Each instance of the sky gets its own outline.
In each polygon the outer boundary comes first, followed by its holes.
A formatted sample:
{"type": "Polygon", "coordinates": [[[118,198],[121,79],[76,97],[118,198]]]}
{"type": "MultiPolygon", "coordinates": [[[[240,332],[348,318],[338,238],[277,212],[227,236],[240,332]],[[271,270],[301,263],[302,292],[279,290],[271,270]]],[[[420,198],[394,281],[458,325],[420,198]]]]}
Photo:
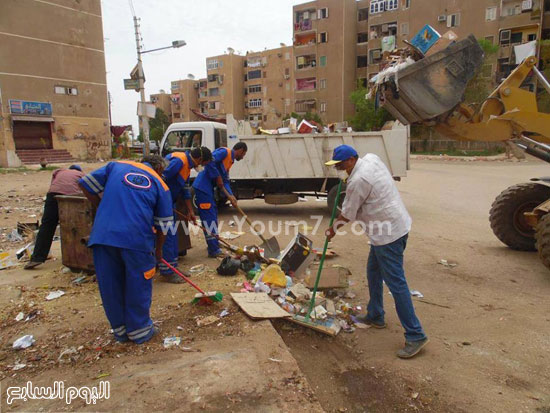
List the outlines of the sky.
{"type": "MultiPolygon", "coordinates": [[[[292,6],[306,1],[304,0],[131,0],[136,14],[140,19],[144,50],[172,45],[172,40],[185,40],[188,45],[177,49],[172,48],[143,55],[143,64],[146,81],[145,86],[146,98],[162,89],[169,93],[171,80],[186,79],[188,74],[193,74],[196,79],[206,76],[206,57],[223,54],[230,47],[240,54],[278,47],[282,43],[292,45],[292,6]]],[[[136,132],[138,122],[136,111],[139,94],[133,90],[124,90],[123,79],[129,77],[130,72],[137,62],[133,17],[129,0],[102,0],[103,24],[105,43],[107,82],[112,101],[112,125],[133,125],[136,132]]]]}

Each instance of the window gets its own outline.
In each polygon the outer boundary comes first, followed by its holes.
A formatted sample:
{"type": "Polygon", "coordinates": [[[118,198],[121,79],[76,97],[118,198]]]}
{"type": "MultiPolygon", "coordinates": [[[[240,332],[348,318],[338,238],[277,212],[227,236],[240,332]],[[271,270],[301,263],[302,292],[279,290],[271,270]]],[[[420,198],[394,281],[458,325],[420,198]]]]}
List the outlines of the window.
{"type": "MultiPolygon", "coordinates": [[[[372,64],[379,63],[381,59],[382,53],[381,54],[381,49],[372,49],[374,50],[369,50],[369,60],[370,64],[372,64]]],[[[359,56],[358,59],[359,61],[359,56]]]]}
{"type": "Polygon", "coordinates": [[[171,84],[171,90],[178,90],[179,88],[179,82],[177,81],[172,81],[171,84]]]}
{"type": "Polygon", "coordinates": [[[358,21],[364,21],[368,19],[368,12],[369,12],[368,8],[358,9],[358,21]]]}
{"type": "MultiPolygon", "coordinates": [[[[163,152],[163,156],[167,153],[178,152],[183,152],[189,149],[196,147],[200,147],[202,143],[202,131],[198,130],[187,130],[181,131],[173,131],[168,134],[163,152]]],[[[183,118],[179,113],[174,113],[174,118],[178,119],[183,118]]]]}
{"type": "Polygon", "coordinates": [[[491,64],[486,64],[482,66],[481,75],[481,76],[485,78],[489,78],[492,76],[493,70],[493,65],[491,64]]]}
{"type": "Polygon", "coordinates": [[[491,45],[495,44],[494,43],[494,36],[485,36],[485,40],[489,42],[490,42],[491,45]]]}
{"type": "Polygon", "coordinates": [[[328,33],[326,32],[321,32],[319,35],[319,43],[327,43],[328,41],[328,33]]]}
{"type": "Polygon", "coordinates": [[[460,13],[454,13],[456,14],[451,14],[447,16],[447,27],[456,27],[460,25],[460,13]]]}
{"type": "Polygon", "coordinates": [[[523,33],[521,32],[517,32],[511,34],[510,42],[513,44],[518,44],[522,43],[523,35],[523,33]]]}
{"type": "Polygon", "coordinates": [[[409,23],[407,22],[403,23],[401,23],[400,28],[400,32],[402,36],[406,36],[409,35],[409,23]]]}
{"type": "Polygon", "coordinates": [[[397,10],[398,8],[398,0],[386,0],[385,6],[385,10],[388,11],[397,10]]]}
{"type": "Polygon", "coordinates": [[[402,0],[403,4],[403,9],[409,9],[410,7],[411,0],[402,0]]]}
{"type": "Polygon", "coordinates": [[[319,86],[320,89],[326,89],[327,81],[327,79],[320,79],[319,86]]]}
{"type": "Polygon", "coordinates": [[[285,60],[290,60],[290,54],[291,53],[287,52],[285,54],[285,60]]]}
{"type": "Polygon", "coordinates": [[[262,91],[262,86],[260,85],[252,85],[248,87],[248,93],[258,93],[262,91]]]}
{"type": "Polygon", "coordinates": [[[319,64],[321,67],[325,67],[327,64],[327,56],[321,56],[319,60],[319,64]]]}
{"type": "Polygon", "coordinates": [[[326,112],[327,107],[327,103],[325,102],[321,102],[320,105],[320,112],[326,112]]]}
{"type": "Polygon", "coordinates": [[[262,71],[260,70],[256,70],[248,72],[248,80],[257,79],[261,78],[262,76],[262,71]]]}
{"type": "Polygon", "coordinates": [[[256,99],[250,99],[249,102],[249,108],[257,108],[262,107],[262,99],[260,98],[256,99]]]}
{"type": "Polygon", "coordinates": [[[265,71],[263,71],[263,78],[266,78],[267,76],[267,72],[265,71]]]}
{"type": "Polygon", "coordinates": [[[308,91],[315,90],[316,88],[316,79],[315,77],[312,77],[308,78],[296,79],[296,90],[299,91],[308,91]]]}
{"type": "Polygon", "coordinates": [[[317,15],[318,13],[318,19],[324,19],[328,18],[328,8],[323,8],[319,9],[317,15]]]}
{"type": "Polygon", "coordinates": [[[385,8],[385,0],[371,0],[370,7],[370,14],[373,14],[383,12],[385,8]]]}
{"type": "Polygon", "coordinates": [[[492,21],[496,20],[497,16],[497,8],[495,5],[494,7],[490,7],[486,8],[486,15],[485,17],[486,21],[492,21]]]}
{"type": "Polygon", "coordinates": [[[363,43],[368,42],[368,32],[360,32],[362,33],[358,33],[357,42],[358,43],[363,43]]]}
{"type": "Polygon", "coordinates": [[[211,96],[219,96],[220,94],[219,88],[210,88],[208,91],[208,95],[211,96]]]}
{"type": "Polygon", "coordinates": [[[224,129],[215,128],[214,132],[215,146],[216,149],[220,147],[227,147],[227,131],[228,130],[224,129]]]}
{"type": "Polygon", "coordinates": [[[502,30],[499,37],[500,39],[500,44],[503,45],[510,44],[511,32],[510,30],[502,30]]]}
{"type": "Polygon", "coordinates": [[[536,34],[529,34],[528,37],[528,41],[530,42],[536,40],[537,36],[536,34]]]}
{"type": "Polygon", "coordinates": [[[296,68],[299,69],[303,69],[316,67],[316,56],[315,54],[311,54],[309,55],[305,55],[296,57],[296,68]]]}
{"type": "Polygon", "coordinates": [[[219,66],[220,68],[219,63],[217,59],[207,60],[207,70],[210,70],[217,69],[219,66]]]}
{"type": "Polygon", "coordinates": [[[56,86],[54,88],[54,92],[57,94],[74,95],[78,95],[78,90],[76,87],[56,86]]]}
{"type": "Polygon", "coordinates": [[[368,60],[367,55],[361,55],[357,56],[357,68],[362,68],[367,67],[368,63],[368,60]]]}

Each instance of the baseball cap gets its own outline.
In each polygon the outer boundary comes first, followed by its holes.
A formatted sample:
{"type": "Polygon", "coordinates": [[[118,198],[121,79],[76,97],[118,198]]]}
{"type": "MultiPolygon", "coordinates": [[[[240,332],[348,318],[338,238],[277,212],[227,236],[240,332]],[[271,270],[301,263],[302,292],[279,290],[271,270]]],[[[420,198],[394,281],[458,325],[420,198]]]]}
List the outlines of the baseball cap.
{"type": "Polygon", "coordinates": [[[352,157],[358,156],[357,151],[352,147],[348,145],[340,145],[334,149],[333,156],[331,161],[324,163],[328,166],[332,166],[337,164],[352,157]]]}
{"type": "Polygon", "coordinates": [[[81,172],[82,172],[82,168],[78,165],[76,164],[74,164],[70,166],[69,169],[77,170],[81,172]]]}

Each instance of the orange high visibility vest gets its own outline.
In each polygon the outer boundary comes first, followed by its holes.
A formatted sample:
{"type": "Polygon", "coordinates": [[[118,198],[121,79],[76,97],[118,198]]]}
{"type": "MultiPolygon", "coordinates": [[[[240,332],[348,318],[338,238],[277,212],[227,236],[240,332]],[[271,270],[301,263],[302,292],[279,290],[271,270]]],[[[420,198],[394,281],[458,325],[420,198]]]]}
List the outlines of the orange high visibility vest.
{"type": "Polygon", "coordinates": [[[181,160],[183,164],[183,165],[179,172],[180,175],[186,183],[191,173],[191,169],[189,165],[188,159],[185,153],[181,152],[175,152],[171,154],[171,155],[181,160]]]}
{"type": "Polygon", "coordinates": [[[223,160],[223,164],[227,172],[230,170],[234,162],[234,161],[232,158],[232,150],[228,148],[222,148],[225,149],[227,151],[227,155],[226,156],[223,160]]]}

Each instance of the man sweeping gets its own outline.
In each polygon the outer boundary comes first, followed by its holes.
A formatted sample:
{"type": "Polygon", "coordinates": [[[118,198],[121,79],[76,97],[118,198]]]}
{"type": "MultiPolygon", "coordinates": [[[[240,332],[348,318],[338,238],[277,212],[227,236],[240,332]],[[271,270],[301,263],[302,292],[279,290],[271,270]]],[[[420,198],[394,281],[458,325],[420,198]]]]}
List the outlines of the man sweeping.
{"type": "Polygon", "coordinates": [[[113,331],[115,339],[120,342],[132,341],[138,344],[148,341],[156,332],[150,317],[150,308],[152,296],[152,279],[156,271],[156,262],[162,258],[162,248],[165,237],[162,230],[165,225],[173,220],[172,202],[169,189],[161,177],[166,161],[156,154],[143,158],[142,163],[126,161],[111,162],[83,177],[79,182],[83,192],[97,210],[88,246],[93,249],[93,255],[98,284],[105,312],[113,331]],[[99,193],[103,193],[101,200],[99,193]]]}
{"type": "Polygon", "coordinates": [[[354,147],[342,145],[335,148],[332,160],[325,164],[335,166],[341,179],[347,179],[346,194],[341,213],[332,227],[326,231],[327,238],[332,239],[340,227],[351,221],[360,221],[370,240],[371,246],[367,264],[367,276],[370,298],[367,308],[367,314],[358,318],[363,322],[375,328],[385,328],[383,301],[383,281],[387,285],[394,299],[397,313],[405,332],[405,347],[397,352],[399,358],[412,358],[429,342],[415,313],[409,288],[404,274],[403,258],[409,232],[411,228],[412,220],[403,203],[390,172],[377,155],[369,154],[360,159],[354,147]]]}
{"type": "Polygon", "coordinates": [[[24,269],[32,269],[44,263],[47,259],[59,220],[58,205],[55,195],[80,195],[81,193],[78,184],[79,179],[85,175],[79,165],[72,165],[67,169],[58,169],[53,172],[50,187],[46,196],[41,224],[36,240],[34,249],[30,261],[25,265],[24,269]]]}
{"type": "MultiPolygon", "coordinates": [[[[212,159],[212,152],[206,147],[197,147],[187,152],[175,152],[167,155],[166,159],[169,163],[165,170],[163,176],[170,189],[172,200],[172,207],[176,210],[176,203],[180,197],[184,200],[187,208],[187,219],[192,222],[196,221],[191,200],[189,181],[192,169],[200,170],[205,165],[212,159]]],[[[163,249],[163,258],[172,266],[177,268],[179,251],[177,231],[167,231],[163,249]]],[[[158,262],[160,273],[164,280],[171,283],[180,283],[184,282],[178,275],[174,274],[172,270],[162,262],[158,262]]],[[[178,221],[179,217],[174,215],[174,220],[178,221]]]]}
{"type": "Polygon", "coordinates": [[[218,220],[217,207],[213,189],[217,186],[222,194],[225,194],[233,206],[237,205],[237,200],[231,189],[229,177],[229,172],[235,161],[241,161],[245,156],[248,148],[244,142],[239,142],[231,149],[224,147],[216,149],[212,154],[213,160],[205,166],[205,169],[199,173],[193,184],[199,215],[203,225],[208,231],[204,231],[208,250],[208,256],[214,258],[223,255],[217,240],[213,235],[218,235],[218,220]]]}

